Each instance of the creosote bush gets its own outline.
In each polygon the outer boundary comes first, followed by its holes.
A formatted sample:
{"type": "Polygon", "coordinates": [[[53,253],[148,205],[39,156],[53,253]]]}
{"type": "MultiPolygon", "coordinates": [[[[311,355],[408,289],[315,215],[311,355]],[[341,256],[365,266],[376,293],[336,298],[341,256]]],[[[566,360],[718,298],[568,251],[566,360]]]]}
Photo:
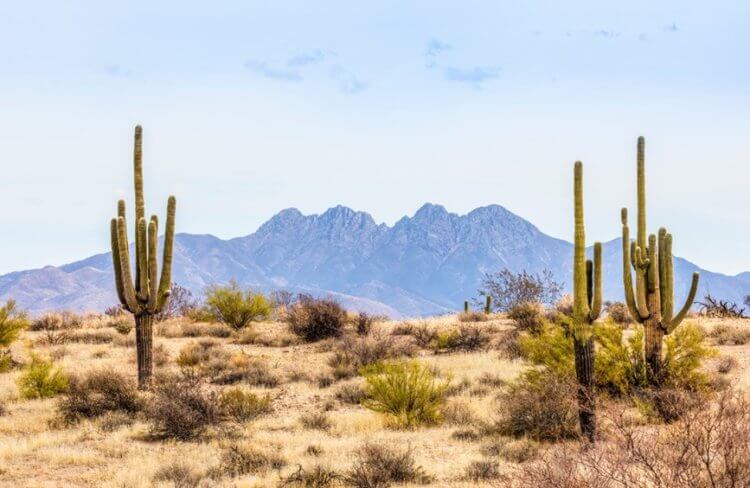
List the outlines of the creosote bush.
{"type": "Polygon", "coordinates": [[[12,362],[8,348],[15,342],[22,331],[30,326],[26,314],[18,310],[13,300],[8,300],[4,305],[0,307],[0,373],[7,371],[10,367],[12,362]]]}
{"type": "Polygon", "coordinates": [[[71,377],[69,386],[65,394],[58,403],[58,411],[65,422],[74,422],[81,419],[98,417],[109,412],[122,412],[128,414],[134,414],[141,409],[142,403],[135,382],[123,374],[112,369],[102,369],[92,371],[83,376],[75,376],[71,377]]]}
{"type": "Polygon", "coordinates": [[[47,398],[53,397],[62,393],[68,388],[69,382],[68,376],[57,366],[50,360],[45,359],[37,355],[32,355],[32,360],[24,369],[18,380],[18,386],[22,397],[26,399],[47,398]]]}
{"type": "Polygon", "coordinates": [[[284,318],[291,331],[307,342],[314,342],[327,338],[340,336],[347,321],[347,313],[337,301],[328,299],[317,299],[310,297],[303,297],[288,310],[284,318]]]}
{"type": "Polygon", "coordinates": [[[368,335],[353,337],[348,335],[335,345],[334,355],[329,359],[329,364],[333,369],[334,376],[338,379],[348,378],[357,375],[361,368],[384,360],[397,358],[401,356],[412,356],[416,352],[410,344],[397,341],[394,337],[377,332],[368,335]]]}
{"type": "Polygon", "coordinates": [[[206,307],[213,319],[224,323],[237,330],[244,328],[252,322],[267,319],[272,314],[272,307],[270,302],[263,294],[255,293],[250,290],[243,291],[237,282],[232,281],[228,286],[212,286],[206,292],[206,307]]]}
{"type": "Polygon", "coordinates": [[[459,352],[471,352],[485,349],[489,346],[490,340],[489,334],[477,326],[465,325],[461,325],[458,329],[454,329],[438,332],[435,340],[433,346],[436,351],[459,352]]]}
{"type": "Polygon", "coordinates": [[[366,398],[363,402],[364,406],[374,411],[386,414],[394,426],[406,428],[439,423],[442,419],[440,410],[445,399],[450,380],[439,382],[433,370],[416,361],[397,361],[377,364],[363,369],[363,375],[366,381],[366,398]]]}
{"type": "Polygon", "coordinates": [[[544,309],[542,305],[537,302],[522,302],[512,306],[508,311],[508,318],[513,321],[520,330],[533,332],[537,332],[543,327],[544,321],[544,309]]]}

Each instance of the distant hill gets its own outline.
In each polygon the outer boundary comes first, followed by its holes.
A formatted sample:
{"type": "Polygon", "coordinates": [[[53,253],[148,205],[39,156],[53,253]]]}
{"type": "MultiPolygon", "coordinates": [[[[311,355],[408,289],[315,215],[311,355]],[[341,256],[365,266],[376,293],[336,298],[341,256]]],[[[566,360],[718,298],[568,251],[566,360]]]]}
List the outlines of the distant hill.
{"type": "MultiPolygon", "coordinates": [[[[304,215],[296,209],[284,209],[250,235],[227,240],[208,235],[177,234],[175,242],[174,280],[199,295],[207,285],[226,282],[233,278],[242,284],[266,291],[282,288],[322,296],[333,296],[350,308],[398,317],[437,314],[460,309],[464,300],[476,296],[483,272],[493,272],[505,267],[515,271],[537,272],[548,269],[568,287],[571,281],[572,244],[549,236],[524,219],[497,205],[478,208],[465,215],[450,213],[441,205],[426,204],[411,217],[404,217],[392,226],[377,224],[369,214],[338,205],[319,215],[304,215]]],[[[0,276],[0,298],[14,297],[25,309],[36,312],[52,309],[99,310],[116,303],[110,253],[105,253],[62,266],[15,272],[0,276]]],[[[700,297],[709,290],[715,296],[739,302],[750,292],[750,273],[728,276],[703,270],[687,260],[675,258],[675,282],[677,301],[683,300],[693,271],[701,271],[700,297]]],[[[622,300],[621,240],[617,239],[604,244],[604,292],[607,299],[622,300]]]]}

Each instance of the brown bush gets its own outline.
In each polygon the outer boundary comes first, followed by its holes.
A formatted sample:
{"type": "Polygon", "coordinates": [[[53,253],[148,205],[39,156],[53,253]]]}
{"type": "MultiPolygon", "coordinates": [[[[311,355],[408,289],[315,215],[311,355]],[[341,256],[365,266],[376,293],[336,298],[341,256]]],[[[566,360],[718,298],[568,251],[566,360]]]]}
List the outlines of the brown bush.
{"type": "Polygon", "coordinates": [[[534,440],[556,440],[568,438],[576,438],[578,434],[578,415],[576,399],[576,385],[573,379],[559,376],[550,372],[533,370],[526,373],[497,398],[500,410],[496,426],[500,434],[514,437],[527,437],[534,440]]]}
{"type": "Polygon", "coordinates": [[[160,482],[170,482],[174,488],[195,488],[199,487],[204,475],[197,470],[185,462],[177,461],[161,467],[156,471],[153,477],[153,481],[160,482]]]}
{"type": "Polygon", "coordinates": [[[467,312],[463,312],[459,314],[457,318],[459,322],[483,322],[489,320],[489,316],[483,312],[473,311],[469,311],[467,312]]]}
{"type": "Polygon", "coordinates": [[[438,333],[438,337],[435,346],[436,349],[451,352],[471,352],[479,350],[483,350],[487,348],[491,339],[488,333],[477,326],[461,325],[457,330],[438,333]]]}
{"type": "Polygon", "coordinates": [[[479,460],[471,463],[465,470],[465,478],[475,482],[492,480],[496,480],[501,477],[499,463],[493,460],[479,460]]]}
{"type": "Polygon", "coordinates": [[[256,418],[261,415],[272,412],[271,399],[268,395],[262,397],[248,391],[236,387],[222,391],[218,398],[219,402],[219,407],[224,414],[233,419],[239,422],[245,422],[256,418]]]}
{"type": "Polygon", "coordinates": [[[347,472],[344,477],[347,483],[356,488],[374,488],[387,487],[394,483],[400,484],[407,483],[427,484],[433,479],[424,472],[422,467],[417,465],[410,450],[393,449],[382,445],[368,444],[358,449],[355,454],[356,460],[354,464],[347,472]]]}
{"type": "Polygon", "coordinates": [[[284,318],[291,331],[307,342],[314,342],[331,337],[337,337],[341,335],[347,320],[346,312],[339,303],[334,300],[305,297],[290,308],[284,318]]]}
{"type": "Polygon", "coordinates": [[[541,304],[534,302],[523,302],[512,307],[508,312],[508,318],[514,321],[518,329],[524,331],[528,331],[534,333],[540,331],[543,325],[544,317],[544,310],[541,304]]]}
{"type": "Polygon", "coordinates": [[[265,452],[251,446],[243,444],[232,444],[223,450],[219,467],[213,471],[221,476],[237,477],[246,475],[259,473],[263,474],[271,470],[279,470],[287,464],[286,460],[278,454],[265,452]]]}
{"type": "Polygon", "coordinates": [[[367,335],[371,332],[372,326],[376,319],[377,318],[364,312],[359,312],[355,320],[355,330],[358,334],[362,336],[367,335]]]}
{"type": "Polygon", "coordinates": [[[200,436],[210,427],[218,425],[222,419],[216,394],[208,391],[196,377],[187,375],[168,375],[159,377],[156,381],[152,389],[153,394],[147,403],[145,411],[147,420],[151,423],[151,434],[158,438],[172,438],[182,440],[193,439],[200,436]]]}
{"type": "Polygon", "coordinates": [[[58,404],[58,411],[65,422],[74,422],[83,418],[92,418],[100,416],[108,412],[123,412],[129,414],[134,414],[142,408],[142,401],[138,393],[135,382],[131,378],[111,369],[102,369],[93,371],[84,376],[70,378],[68,389],[58,404]]]}
{"type": "Polygon", "coordinates": [[[630,314],[629,310],[626,304],[622,302],[611,302],[607,304],[606,310],[608,315],[614,322],[622,325],[634,323],[633,319],[630,314]]]}
{"type": "Polygon", "coordinates": [[[229,338],[232,334],[232,329],[227,325],[219,323],[186,323],[181,325],[181,335],[184,337],[201,337],[205,336],[219,338],[229,338]]]}
{"type": "Polygon", "coordinates": [[[324,466],[317,465],[310,469],[306,469],[299,465],[296,471],[281,479],[279,487],[324,488],[341,485],[342,476],[333,470],[324,466]]]}
{"type": "Polygon", "coordinates": [[[314,413],[306,414],[300,417],[300,422],[305,429],[327,431],[331,428],[333,424],[328,416],[325,413],[318,412],[314,413]]]}
{"type": "Polygon", "coordinates": [[[717,361],[716,368],[717,372],[721,374],[726,374],[730,372],[736,368],[738,364],[738,360],[731,356],[723,356],[717,361]]]}
{"type": "Polygon", "coordinates": [[[64,311],[60,312],[54,312],[47,313],[32,321],[29,330],[34,331],[67,330],[79,328],[83,326],[84,320],[82,316],[70,311],[64,311]]]}
{"type": "Polygon", "coordinates": [[[750,327],[742,327],[733,325],[719,324],[710,331],[709,336],[713,338],[717,345],[744,345],[750,342],[750,327]]]}
{"type": "Polygon", "coordinates": [[[357,337],[347,336],[336,344],[334,354],[329,360],[329,364],[334,370],[334,376],[339,379],[355,376],[361,368],[384,360],[397,358],[403,356],[413,356],[416,352],[413,347],[408,344],[398,342],[391,336],[379,333],[375,333],[367,336],[357,337]]]}
{"type": "Polygon", "coordinates": [[[366,395],[363,385],[358,382],[353,382],[349,383],[345,383],[340,385],[336,391],[335,395],[338,400],[344,403],[354,405],[359,405],[366,395]]]}

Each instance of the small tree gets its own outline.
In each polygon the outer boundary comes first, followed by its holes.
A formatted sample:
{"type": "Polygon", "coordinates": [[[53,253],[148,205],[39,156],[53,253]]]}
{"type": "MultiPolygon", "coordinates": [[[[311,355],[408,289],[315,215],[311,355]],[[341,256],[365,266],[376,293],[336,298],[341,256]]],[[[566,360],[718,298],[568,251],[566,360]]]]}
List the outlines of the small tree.
{"type": "Polygon", "coordinates": [[[154,316],[155,321],[160,322],[172,318],[186,315],[197,307],[197,302],[190,290],[176,283],[172,283],[170,290],[171,290],[169,297],[166,302],[163,309],[154,316]]]}
{"type": "Polygon", "coordinates": [[[271,315],[272,309],[270,302],[263,294],[255,293],[250,290],[243,291],[237,282],[233,280],[226,286],[215,285],[209,288],[206,293],[206,307],[213,318],[238,330],[247,326],[250,322],[265,319],[271,315]]]}
{"type": "Polygon", "coordinates": [[[482,286],[478,294],[483,297],[491,297],[491,308],[497,311],[506,312],[515,306],[524,303],[535,302],[552,305],[559,299],[563,287],[561,283],[555,281],[550,270],[544,270],[540,273],[529,273],[525,270],[517,273],[505,268],[496,273],[485,273],[482,279],[482,286]]]}

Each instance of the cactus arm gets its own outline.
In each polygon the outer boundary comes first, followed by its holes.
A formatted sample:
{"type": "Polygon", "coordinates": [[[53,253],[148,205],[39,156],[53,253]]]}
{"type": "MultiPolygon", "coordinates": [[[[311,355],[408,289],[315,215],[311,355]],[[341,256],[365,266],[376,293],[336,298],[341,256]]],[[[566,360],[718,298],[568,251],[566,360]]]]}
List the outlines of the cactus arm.
{"type": "MultiPolygon", "coordinates": [[[[634,292],[631,268],[631,264],[635,264],[635,259],[633,255],[638,249],[634,242],[631,243],[630,238],[627,214],[627,209],[623,208],[621,212],[622,230],[623,279],[625,298],[626,303],[633,319],[639,322],[648,317],[648,313],[645,307],[645,298],[641,301],[638,293],[634,292]]],[[[640,276],[640,269],[634,266],[637,276],[640,276]]]]}
{"type": "Polygon", "coordinates": [[[583,172],[582,163],[579,161],[574,164],[574,218],[575,222],[574,233],[574,267],[573,271],[574,289],[574,317],[580,322],[587,320],[590,313],[588,291],[587,266],[586,260],[584,216],[583,199],[583,172]]]}
{"type": "Polygon", "coordinates": [[[686,301],[678,314],[668,323],[666,323],[666,332],[670,333],[679,326],[686,316],[694,302],[698,287],[700,275],[698,272],[694,272],[692,278],[691,286],[686,301]]]}
{"type": "MultiPolygon", "coordinates": [[[[142,158],[142,127],[139,125],[135,127],[133,160],[134,170],[135,208],[135,213],[136,231],[138,230],[138,226],[141,219],[145,219],[145,205],[143,191],[142,158]]],[[[136,267],[136,277],[135,275],[136,290],[140,296],[142,292],[140,288],[141,284],[141,269],[138,265],[140,260],[139,256],[146,251],[145,246],[143,248],[137,234],[136,235],[135,245],[136,267]]]]}
{"type": "Polygon", "coordinates": [[[157,270],[158,266],[157,261],[158,223],[158,218],[154,215],[151,218],[148,228],[148,265],[149,295],[147,307],[150,313],[155,313],[156,309],[158,293],[157,280],[157,270]]]}
{"type": "Polygon", "coordinates": [[[651,234],[649,237],[648,261],[647,276],[647,289],[649,293],[652,292],[657,291],[659,287],[659,271],[658,252],[656,240],[657,239],[655,235],[651,234]]]}
{"type": "Polygon", "coordinates": [[[130,265],[128,244],[125,220],[123,217],[118,217],[117,221],[118,245],[118,252],[120,265],[121,281],[123,289],[123,295],[125,299],[124,303],[128,310],[135,314],[140,312],[140,308],[137,299],[133,283],[130,265]]]}
{"type": "Polygon", "coordinates": [[[666,249],[666,229],[662,227],[659,229],[657,238],[658,248],[657,252],[658,262],[659,291],[661,298],[661,308],[660,312],[663,318],[665,317],[664,313],[666,304],[665,298],[665,294],[667,282],[666,277],[667,270],[666,249]]]}
{"type": "Polygon", "coordinates": [[[136,261],[138,281],[136,287],[137,297],[140,303],[147,303],[149,295],[148,268],[147,237],[147,227],[146,220],[142,218],[137,223],[136,243],[141,252],[136,252],[136,261]]]}
{"type": "Polygon", "coordinates": [[[175,224],[176,200],[174,196],[170,196],[168,200],[166,228],[164,238],[163,260],[160,280],[159,285],[159,293],[157,305],[157,310],[161,310],[169,296],[171,285],[171,273],[173,257],[173,252],[175,224]]]}
{"type": "Polygon", "coordinates": [[[121,303],[124,305],[126,304],[122,281],[121,264],[120,262],[119,247],[117,231],[117,218],[113,218],[111,221],[110,235],[111,233],[111,246],[115,279],[115,283],[118,297],[121,303]]]}
{"type": "Polygon", "coordinates": [[[590,320],[592,321],[596,320],[600,316],[603,302],[603,294],[602,277],[603,273],[602,266],[602,246],[600,242],[596,242],[594,245],[594,261],[593,265],[594,269],[593,284],[593,295],[590,306],[590,320]]]}
{"type": "Polygon", "coordinates": [[[665,323],[669,323],[673,319],[674,305],[674,285],[673,266],[672,243],[672,236],[664,230],[663,239],[660,239],[660,267],[663,271],[660,276],[660,287],[662,318],[665,323]]]}

